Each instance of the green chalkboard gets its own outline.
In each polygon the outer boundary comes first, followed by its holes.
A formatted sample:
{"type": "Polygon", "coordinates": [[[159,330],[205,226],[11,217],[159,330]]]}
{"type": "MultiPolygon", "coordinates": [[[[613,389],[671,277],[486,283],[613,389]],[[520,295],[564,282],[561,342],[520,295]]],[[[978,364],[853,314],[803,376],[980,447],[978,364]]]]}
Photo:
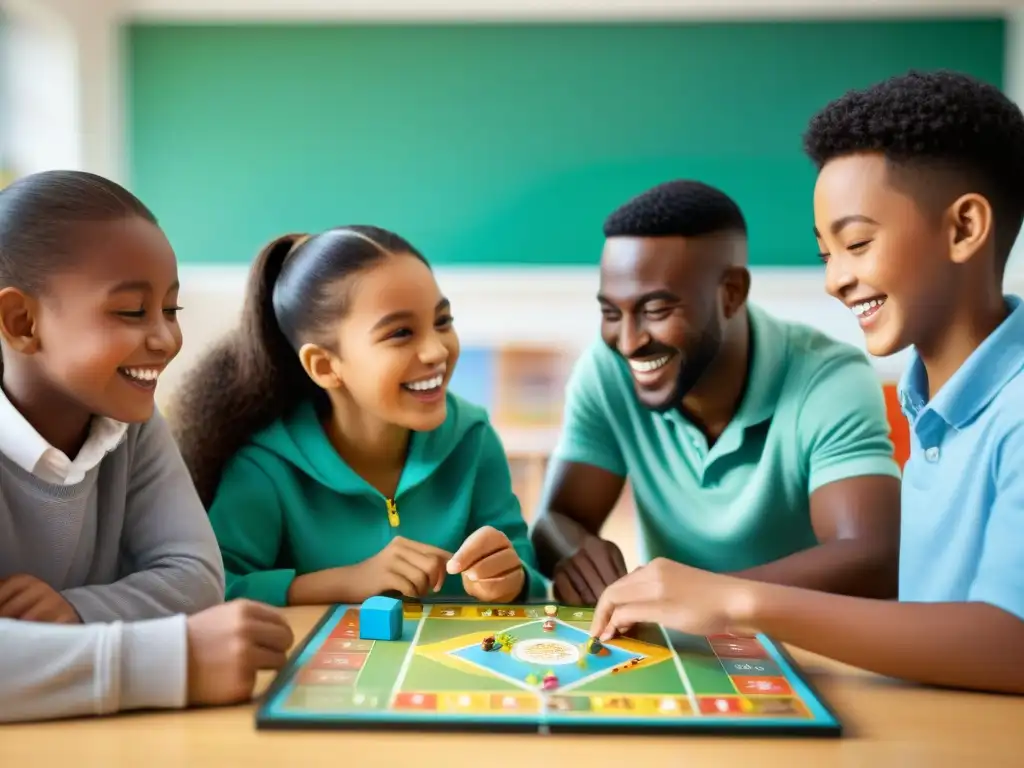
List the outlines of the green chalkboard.
{"type": "Polygon", "coordinates": [[[192,26],[136,25],[127,29],[128,124],[130,184],[161,218],[183,262],[248,262],[263,243],[282,231],[320,229],[354,221],[390,227],[417,244],[435,264],[592,264],[598,260],[603,216],[628,197],[666,178],[691,177],[720,186],[740,201],[752,232],[751,261],[761,265],[814,265],[811,227],[812,169],[801,153],[800,136],[811,113],[844,91],[911,68],[957,68],[1002,86],[1005,24],[999,19],[941,21],[789,23],[192,26]]]}

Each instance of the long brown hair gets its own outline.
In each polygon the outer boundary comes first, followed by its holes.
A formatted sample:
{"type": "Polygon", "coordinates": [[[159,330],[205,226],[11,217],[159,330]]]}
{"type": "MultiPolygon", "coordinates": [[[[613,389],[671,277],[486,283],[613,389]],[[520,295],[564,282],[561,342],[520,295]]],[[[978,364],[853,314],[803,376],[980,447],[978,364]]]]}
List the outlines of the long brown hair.
{"type": "Polygon", "coordinates": [[[408,253],[427,263],[423,256],[401,237],[389,231],[369,226],[338,227],[311,237],[294,233],[274,239],[261,251],[252,265],[240,324],[206,354],[184,380],[171,409],[173,429],[194,482],[205,505],[211,505],[226,462],[257,433],[309,400],[325,411],[330,407],[326,394],[306,375],[296,352],[306,342],[324,343],[324,331],[346,315],[346,293],[338,283],[374,266],[391,254],[408,253]]]}

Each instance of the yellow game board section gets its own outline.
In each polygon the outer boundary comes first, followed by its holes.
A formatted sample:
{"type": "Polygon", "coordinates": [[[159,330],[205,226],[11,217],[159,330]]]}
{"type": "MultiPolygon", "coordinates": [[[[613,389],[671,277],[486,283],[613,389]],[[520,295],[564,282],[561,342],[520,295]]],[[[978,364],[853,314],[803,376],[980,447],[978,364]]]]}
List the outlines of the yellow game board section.
{"type": "Polygon", "coordinates": [[[431,660],[459,671],[489,678],[489,673],[474,664],[450,653],[468,645],[480,643],[485,638],[492,635],[492,632],[477,632],[469,633],[431,644],[419,645],[414,649],[415,653],[431,660]]]}

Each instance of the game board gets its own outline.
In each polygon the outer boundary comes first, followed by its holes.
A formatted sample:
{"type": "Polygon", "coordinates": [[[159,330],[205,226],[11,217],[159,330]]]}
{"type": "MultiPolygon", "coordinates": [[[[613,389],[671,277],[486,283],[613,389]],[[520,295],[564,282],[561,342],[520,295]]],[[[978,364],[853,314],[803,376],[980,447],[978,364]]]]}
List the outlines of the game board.
{"type": "Polygon", "coordinates": [[[593,610],[563,606],[406,603],[403,607],[403,634],[399,641],[372,641],[359,639],[359,605],[338,605],[329,610],[269,688],[257,711],[257,728],[428,728],[542,731],[696,732],[839,736],[842,724],[804,678],[795,662],[768,638],[728,636],[695,637],[648,624],[593,648],[588,633],[593,610]]]}

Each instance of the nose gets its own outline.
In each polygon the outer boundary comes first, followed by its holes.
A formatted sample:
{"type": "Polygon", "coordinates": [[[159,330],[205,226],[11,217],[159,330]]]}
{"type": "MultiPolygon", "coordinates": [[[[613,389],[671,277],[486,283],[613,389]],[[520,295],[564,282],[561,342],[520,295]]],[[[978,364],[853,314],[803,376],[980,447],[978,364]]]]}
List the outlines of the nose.
{"type": "Polygon", "coordinates": [[[432,334],[421,347],[419,351],[420,361],[426,365],[433,366],[446,362],[450,354],[448,347],[442,341],[438,334],[432,334]]]}
{"type": "Polygon", "coordinates": [[[842,299],[856,284],[856,278],[848,268],[847,260],[833,256],[826,262],[825,279],[826,291],[832,296],[838,299],[842,299]]]}
{"type": "Polygon", "coordinates": [[[147,338],[146,345],[148,351],[170,357],[176,351],[179,344],[177,326],[161,316],[155,324],[147,338]]]}
{"type": "Polygon", "coordinates": [[[649,342],[649,338],[640,323],[631,318],[624,318],[620,325],[618,344],[620,352],[626,357],[630,356],[649,342]]]}

